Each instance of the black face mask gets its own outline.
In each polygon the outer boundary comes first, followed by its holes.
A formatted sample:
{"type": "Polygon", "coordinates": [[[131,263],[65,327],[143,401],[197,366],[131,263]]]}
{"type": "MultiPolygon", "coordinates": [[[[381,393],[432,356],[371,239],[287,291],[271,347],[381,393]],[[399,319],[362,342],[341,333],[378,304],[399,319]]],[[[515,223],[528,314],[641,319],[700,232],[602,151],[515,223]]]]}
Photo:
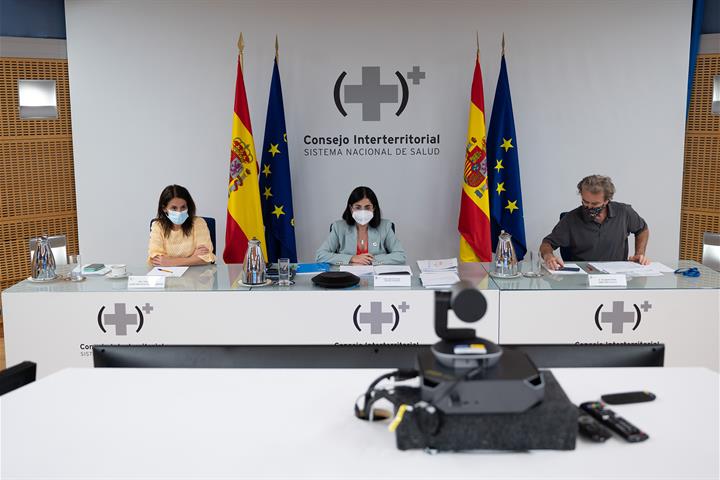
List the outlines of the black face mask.
{"type": "Polygon", "coordinates": [[[605,207],[605,205],[602,206],[593,208],[583,206],[583,210],[586,215],[592,219],[596,218],[603,210],[605,207]]]}

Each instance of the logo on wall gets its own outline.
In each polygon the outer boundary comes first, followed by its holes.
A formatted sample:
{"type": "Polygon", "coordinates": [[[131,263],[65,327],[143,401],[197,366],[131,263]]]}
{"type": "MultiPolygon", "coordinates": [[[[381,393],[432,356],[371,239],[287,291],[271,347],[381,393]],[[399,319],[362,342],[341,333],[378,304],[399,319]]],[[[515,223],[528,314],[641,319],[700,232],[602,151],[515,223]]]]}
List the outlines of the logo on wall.
{"type": "MultiPolygon", "coordinates": [[[[380,66],[362,66],[361,84],[344,85],[344,104],[362,104],[362,121],[381,121],[381,105],[385,103],[390,104],[400,103],[394,115],[400,116],[406,108],[409,98],[409,90],[408,83],[403,75],[399,71],[395,71],[395,75],[398,80],[397,84],[381,84],[380,66]]],[[[334,101],[339,112],[344,116],[348,116],[341,99],[341,92],[347,72],[343,71],[336,80],[334,88],[334,101]]],[[[427,72],[421,71],[420,66],[414,66],[412,71],[406,73],[407,79],[414,85],[419,85],[421,80],[425,79],[427,72]]]]}
{"type": "Polygon", "coordinates": [[[138,334],[144,325],[144,318],[143,311],[148,316],[155,308],[148,303],[141,307],[134,306],[135,312],[127,312],[127,305],[124,303],[115,303],[113,307],[114,309],[113,313],[104,313],[106,308],[103,304],[98,313],[97,318],[98,325],[103,333],[107,333],[106,327],[115,326],[115,335],[122,336],[126,336],[128,332],[128,327],[138,325],[134,332],[138,334]]]}
{"type": "Polygon", "coordinates": [[[355,309],[353,315],[353,322],[357,331],[363,332],[361,325],[370,325],[370,335],[383,334],[383,325],[392,325],[391,331],[395,331],[399,324],[400,316],[400,309],[404,314],[411,306],[404,301],[397,307],[393,304],[390,305],[392,311],[384,311],[382,302],[376,302],[370,302],[370,312],[360,312],[362,305],[358,305],[355,309]]]}
{"type": "Polygon", "coordinates": [[[646,314],[653,306],[646,300],[639,306],[633,303],[634,311],[625,311],[624,301],[612,301],[612,311],[606,312],[602,312],[604,304],[601,304],[597,307],[594,318],[595,324],[600,331],[603,331],[602,324],[611,324],[611,334],[622,334],[625,324],[629,325],[633,324],[632,330],[635,331],[640,325],[642,317],[641,308],[646,314]]]}

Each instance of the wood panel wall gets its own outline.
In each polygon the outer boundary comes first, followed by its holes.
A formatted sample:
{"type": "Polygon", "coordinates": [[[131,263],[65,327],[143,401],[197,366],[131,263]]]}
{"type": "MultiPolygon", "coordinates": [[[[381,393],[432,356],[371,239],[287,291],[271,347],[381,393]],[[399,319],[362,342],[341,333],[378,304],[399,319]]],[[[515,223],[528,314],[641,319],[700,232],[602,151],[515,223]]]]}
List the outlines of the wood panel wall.
{"type": "Polygon", "coordinates": [[[720,75],[720,54],[698,54],[686,130],[681,218],[680,258],[701,261],[703,232],[720,232],[720,116],[711,113],[714,76],[720,75]]]}
{"type": "Polygon", "coordinates": [[[30,275],[28,239],[46,233],[50,235],[65,234],[68,240],[68,253],[78,253],[78,239],[69,88],[67,60],[57,59],[19,58],[2,57],[0,61],[0,182],[0,291],[30,275]],[[55,80],[57,87],[58,118],[50,120],[27,120],[19,118],[19,103],[17,85],[18,79],[38,79],[55,80]]]}

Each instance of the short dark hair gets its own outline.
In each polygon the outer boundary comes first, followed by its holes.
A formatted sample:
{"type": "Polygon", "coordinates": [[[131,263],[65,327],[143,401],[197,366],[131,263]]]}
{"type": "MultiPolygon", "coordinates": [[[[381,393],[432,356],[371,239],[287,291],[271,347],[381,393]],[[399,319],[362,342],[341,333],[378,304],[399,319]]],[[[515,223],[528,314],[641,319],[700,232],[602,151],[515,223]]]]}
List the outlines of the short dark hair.
{"type": "Polygon", "coordinates": [[[369,223],[369,226],[376,228],[381,224],[381,212],[378,200],[373,190],[365,186],[357,186],[350,194],[344,211],[342,217],[348,225],[355,225],[356,223],[353,217],[351,208],[353,204],[365,198],[369,200],[373,206],[373,217],[369,223]]]}
{"type": "Polygon", "coordinates": [[[158,221],[164,229],[164,236],[168,238],[172,230],[173,224],[167,216],[165,210],[169,202],[174,198],[179,198],[185,200],[187,204],[188,219],[182,225],[183,234],[188,237],[192,231],[196,209],[195,204],[189,192],[185,187],[178,185],[169,185],[162,190],[158,203],[157,215],[154,221],[158,221]]]}

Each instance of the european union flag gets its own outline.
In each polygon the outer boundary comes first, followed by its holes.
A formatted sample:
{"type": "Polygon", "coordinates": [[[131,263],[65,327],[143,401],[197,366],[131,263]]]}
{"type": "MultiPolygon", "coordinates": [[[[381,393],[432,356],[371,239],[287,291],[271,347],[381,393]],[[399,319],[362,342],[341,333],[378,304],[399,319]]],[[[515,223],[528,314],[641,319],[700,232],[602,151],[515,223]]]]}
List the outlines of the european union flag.
{"type": "Polygon", "coordinates": [[[260,191],[268,258],[270,262],[277,262],[278,258],[289,258],[292,263],[297,262],[289,157],[282,93],[278,65],[276,56],[274,65],[269,98],[262,155],[262,168],[260,172],[260,191]]]}
{"type": "Polygon", "coordinates": [[[497,247],[498,237],[502,230],[510,233],[518,260],[522,260],[527,250],[525,234],[519,165],[512,104],[504,54],[503,54],[487,138],[487,154],[489,175],[490,207],[490,215],[493,250],[497,247]]]}

